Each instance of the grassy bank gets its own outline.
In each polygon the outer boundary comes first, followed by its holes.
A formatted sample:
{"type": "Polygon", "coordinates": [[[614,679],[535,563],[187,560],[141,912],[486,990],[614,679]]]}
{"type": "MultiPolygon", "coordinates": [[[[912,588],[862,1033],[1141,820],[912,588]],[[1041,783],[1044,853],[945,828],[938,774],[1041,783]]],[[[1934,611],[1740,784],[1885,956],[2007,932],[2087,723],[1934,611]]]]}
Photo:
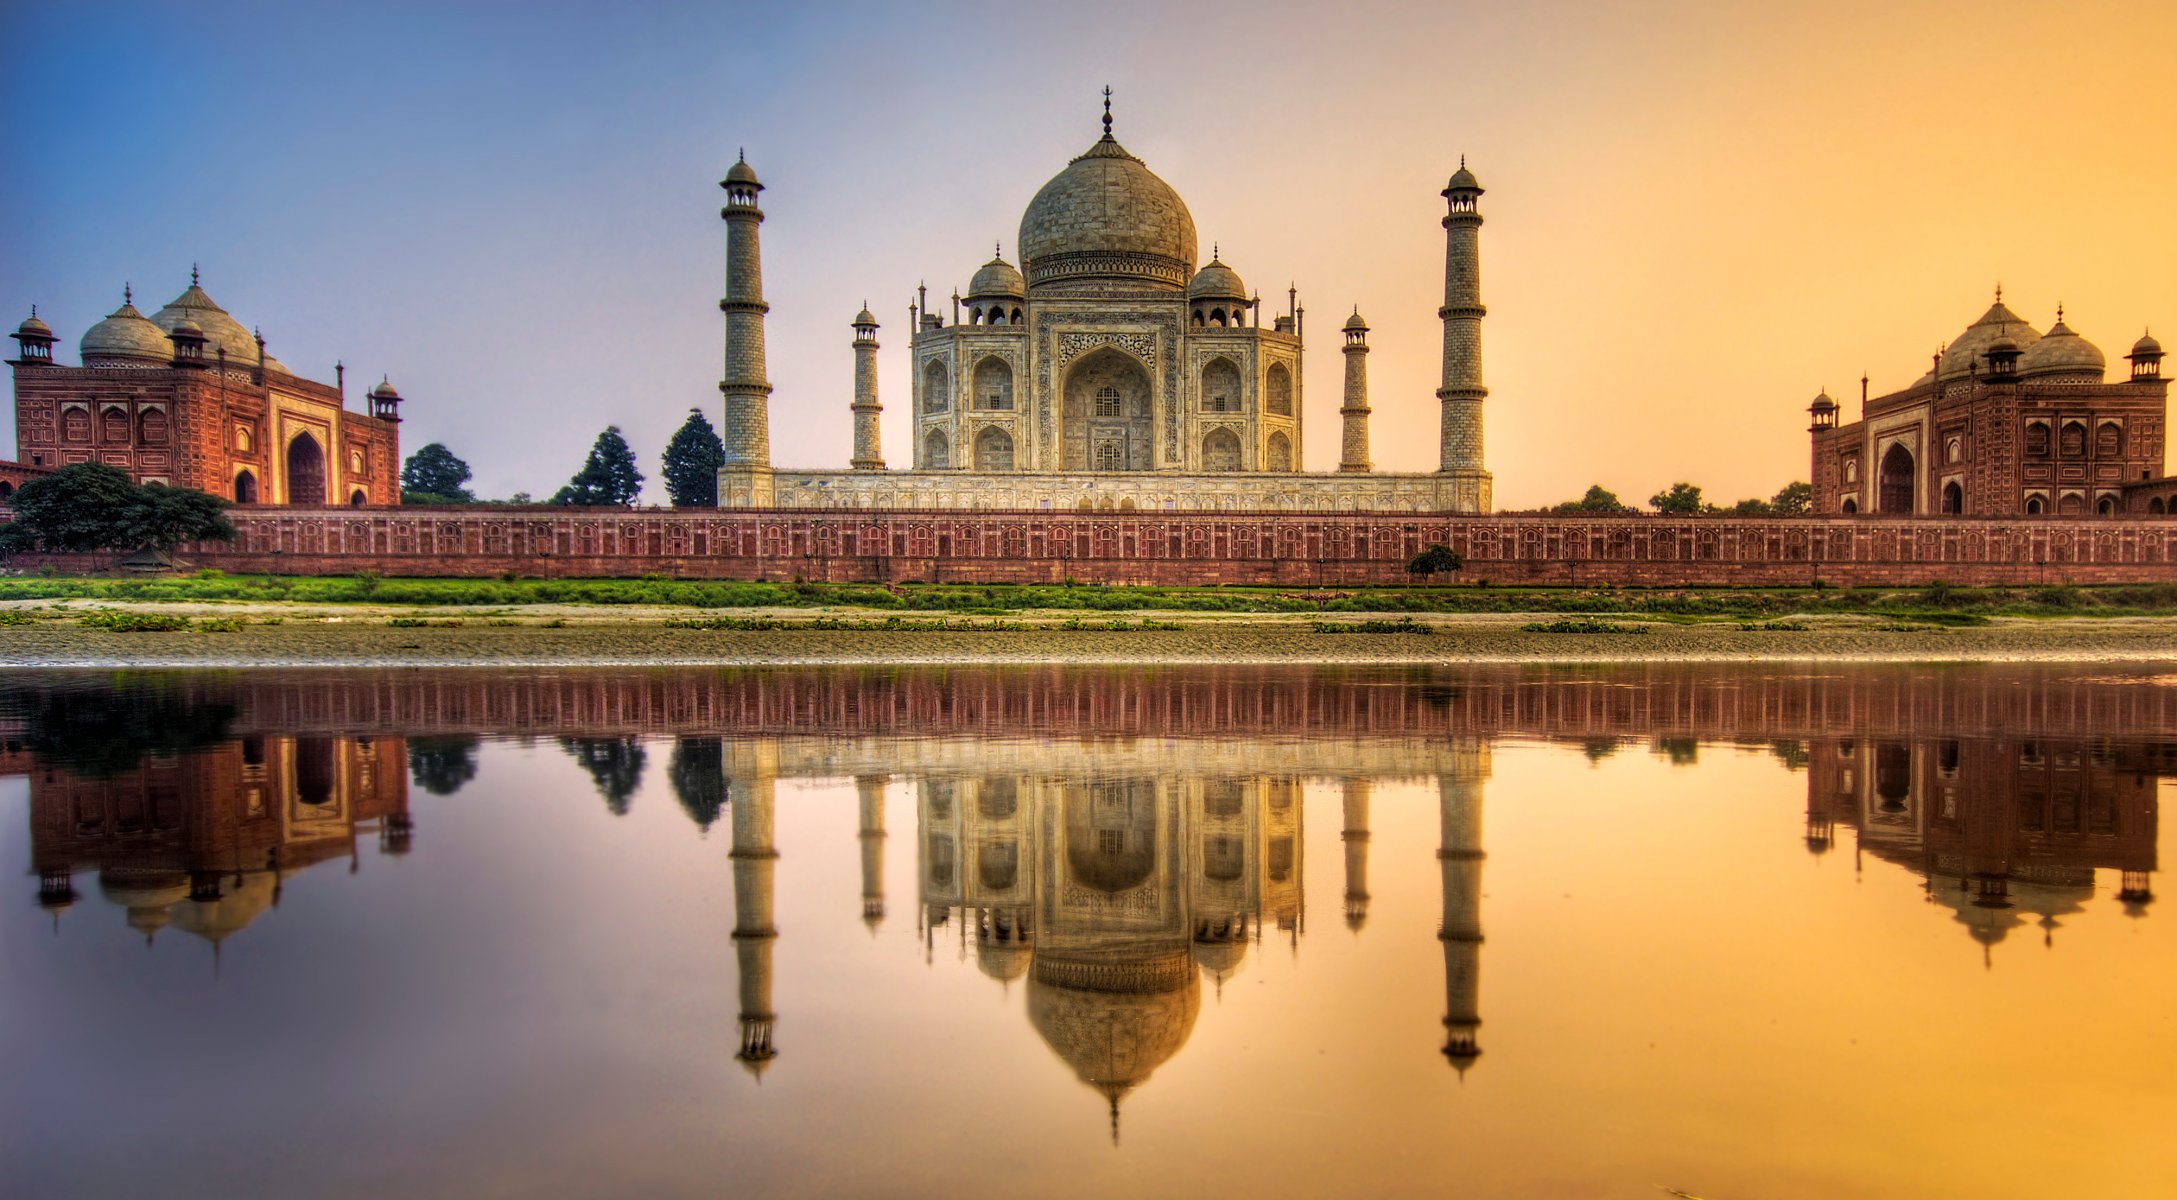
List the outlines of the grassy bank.
{"type": "Polygon", "coordinates": [[[1569,614],[1731,619],[1765,618],[1793,614],[1860,614],[1913,618],[1946,615],[1956,622],[1984,616],[2177,616],[2177,583],[2102,587],[1966,588],[1940,584],[1914,589],[1855,588],[1717,589],[1514,588],[1485,586],[1334,589],[1243,587],[1178,588],[1083,585],[857,585],[625,579],[445,579],[228,575],[204,571],[176,577],[26,576],[0,579],[0,601],[58,600],[350,604],[474,607],[541,605],[653,606],[698,609],[771,608],[836,608],[985,615],[1045,610],[1259,613],[1569,614]]]}

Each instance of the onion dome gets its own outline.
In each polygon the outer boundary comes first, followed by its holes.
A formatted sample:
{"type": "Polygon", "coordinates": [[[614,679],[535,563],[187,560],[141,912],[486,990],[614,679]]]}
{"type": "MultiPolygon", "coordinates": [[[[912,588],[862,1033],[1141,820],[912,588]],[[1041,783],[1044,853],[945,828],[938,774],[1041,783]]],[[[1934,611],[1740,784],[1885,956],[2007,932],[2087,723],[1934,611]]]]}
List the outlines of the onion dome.
{"type": "Polygon", "coordinates": [[[1450,178],[1443,193],[1448,194],[1457,191],[1468,191],[1479,193],[1484,191],[1475,175],[1468,169],[1462,156],[1460,166],[1450,178]]]}
{"type": "Polygon", "coordinates": [[[148,319],[133,306],[131,293],[125,288],[124,304],[85,332],[79,343],[79,353],[84,366],[151,364],[163,366],[174,358],[174,349],[165,331],[148,319]]]}
{"type": "Polygon", "coordinates": [[[385,400],[396,401],[400,399],[398,392],[390,383],[389,378],[382,378],[381,383],[370,390],[369,395],[373,400],[385,400]]]}
{"type": "Polygon", "coordinates": [[[1827,393],[1825,388],[1819,393],[1810,406],[1810,411],[1819,412],[1831,412],[1837,410],[1839,406],[1835,400],[1827,393]]]}
{"type": "Polygon", "coordinates": [[[169,332],[168,337],[175,340],[204,340],[206,335],[203,329],[193,321],[181,320],[169,332]]]}
{"type": "Polygon", "coordinates": [[[856,327],[874,327],[878,325],[877,320],[866,304],[856,315],[851,324],[856,327]]]}
{"type": "Polygon", "coordinates": [[[1188,285],[1186,293],[1189,300],[1221,300],[1245,303],[1249,300],[1249,294],[1238,274],[1218,259],[1213,253],[1213,260],[1196,273],[1188,285]]]}
{"type": "Polygon", "coordinates": [[[170,922],[172,906],[187,899],[189,892],[187,876],[177,871],[108,868],[99,876],[99,891],[106,900],[127,911],[127,924],[148,939],[170,922]]]}
{"type": "MultiPolygon", "coordinates": [[[[223,349],[231,366],[251,366],[256,364],[260,351],[258,342],[250,330],[221,307],[202,289],[193,272],[190,287],[150,318],[151,322],[170,335],[183,322],[192,322],[201,329],[206,339],[206,360],[212,359],[223,349]]],[[[287,373],[287,368],[268,354],[264,361],[267,369],[287,373]]]]}
{"type": "Polygon", "coordinates": [[[2128,357],[2134,359],[2146,358],[2150,356],[2159,357],[2163,354],[2163,350],[2158,341],[2149,334],[2144,334],[2134,344],[2128,357]]]}
{"type": "Polygon", "coordinates": [[[2058,320],[2043,337],[2022,355],[2017,370],[2023,378],[2066,377],[2078,382],[2098,382],[2102,380],[2106,364],[2104,354],[2091,343],[2071,330],[2064,322],[2059,308],[2058,320]]]}
{"type": "Polygon", "coordinates": [[[983,938],[978,940],[976,948],[976,961],[978,968],[985,976],[1006,984],[1024,975],[1028,969],[1031,953],[1026,945],[1017,941],[999,941],[983,938]]]}
{"type": "Polygon", "coordinates": [[[1031,976],[1028,1006],[1031,1025],[1082,1082],[1106,1096],[1114,1105],[1128,1091],[1146,1081],[1155,1068],[1171,1058],[1187,1041],[1199,1009],[1199,984],[1192,962],[1183,951],[1138,962],[1101,964],[1107,970],[1130,979],[1119,988],[1081,986],[1069,976],[1100,973],[1098,964],[1037,960],[1031,976]]]}
{"type": "Polygon", "coordinates": [[[1950,343],[1941,358],[1939,376],[1943,380],[1967,377],[1977,371],[1986,372],[1985,354],[1999,340],[2009,340],[2020,350],[2030,348],[2042,336],[2002,303],[1999,292],[1997,300],[1982,316],[1950,343]]]}
{"type": "Polygon", "coordinates": [[[175,906],[172,916],[174,927],[217,945],[227,937],[240,931],[272,907],[278,878],[272,871],[254,871],[244,875],[239,883],[232,885],[217,898],[208,900],[188,899],[175,906]]]}
{"type": "Polygon", "coordinates": [[[1343,327],[1345,332],[1367,332],[1369,327],[1356,308],[1343,327]]]}
{"type": "Polygon", "coordinates": [[[34,307],[30,315],[20,324],[15,334],[16,338],[42,338],[49,339],[53,337],[51,328],[36,315],[34,307]]]}
{"type": "Polygon", "coordinates": [[[720,186],[742,184],[762,189],[754,169],[747,164],[744,154],[737,162],[730,166],[720,186]]]}
{"type": "Polygon", "coordinates": [[[1105,135],[1038,190],[1023,214],[1017,243],[1027,278],[1035,286],[1079,282],[1093,287],[1114,281],[1177,290],[1185,285],[1197,256],[1196,230],[1187,207],[1176,192],[1111,137],[1107,111],[1105,135]]]}
{"type": "Polygon", "coordinates": [[[966,295],[969,300],[989,298],[1025,298],[1026,282],[1020,271],[999,256],[994,256],[992,260],[982,265],[971,278],[966,295]]]}

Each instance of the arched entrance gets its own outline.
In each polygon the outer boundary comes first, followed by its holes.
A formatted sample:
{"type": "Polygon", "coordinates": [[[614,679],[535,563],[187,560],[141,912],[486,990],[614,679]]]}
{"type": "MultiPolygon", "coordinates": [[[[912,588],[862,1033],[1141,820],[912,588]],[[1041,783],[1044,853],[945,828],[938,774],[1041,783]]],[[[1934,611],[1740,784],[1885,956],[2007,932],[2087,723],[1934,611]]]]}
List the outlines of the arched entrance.
{"type": "Polygon", "coordinates": [[[1281,432],[1273,432],[1268,439],[1265,451],[1264,470],[1275,472],[1288,472],[1293,470],[1293,458],[1290,440],[1281,432]]]}
{"type": "Polygon", "coordinates": [[[1149,373],[1136,358],[1106,346],[1083,357],[1068,371],[1062,391],[1061,439],[1065,470],[1136,471],[1153,468],[1154,434],[1149,373]]]}
{"type": "Polygon", "coordinates": [[[285,454],[288,503],[300,505],[322,505],[327,502],[326,465],[323,449],[310,433],[298,433],[291,441],[285,454]]]}
{"type": "Polygon", "coordinates": [[[974,469],[978,471],[1011,471],[1014,466],[1014,440],[1006,430],[994,426],[985,428],[977,435],[974,445],[974,469]]]}
{"type": "Polygon", "coordinates": [[[1202,454],[1202,469],[1211,472],[1229,472],[1241,470],[1242,465],[1242,448],[1238,437],[1230,429],[1217,429],[1210,432],[1204,439],[1202,454]]]}
{"type": "Polygon", "coordinates": [[[1941,513],[1954,514],[1962,513],[1962,489],[1957,481],[1949,481],[1944,484],[1941,495],[1941,513]]]}
{"type": "Polygon", "coordinates": [[[239,472],[234,480],[233,497],[237,503],[253,504],[258,502],[258,482],[253,472],[246,469],[239,472]]]}
{"type": "Polygon", "coordinates": [[[1915,461],[1911,452],[1901,443],[1892,445],[1883,455],[1879,470],[1877,511],[1886,514],[1912,514],[1915,510],[1915,461]]]}
{"type": "Polygon", "coordinates": [[[943,431],[932,429],[924,437],[921,464],[922,469],[937,470],[949,469],[951,465],[949,440],[943,431]]]}
{"type": "Polygon", "coordinates": [[[351,492],[348,504],[352,507],[362,507],[367,505],[368,499],[366,492],[360,488],[351,492]]]}

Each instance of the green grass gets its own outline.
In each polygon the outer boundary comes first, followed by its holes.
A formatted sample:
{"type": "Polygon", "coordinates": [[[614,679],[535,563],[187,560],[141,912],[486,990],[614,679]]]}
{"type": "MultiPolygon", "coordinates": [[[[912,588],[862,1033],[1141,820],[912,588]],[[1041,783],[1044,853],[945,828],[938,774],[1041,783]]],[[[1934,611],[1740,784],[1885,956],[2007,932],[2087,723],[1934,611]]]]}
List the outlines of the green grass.
{"type": "Polygon", "coordinates": [[[1314,623],[1314,629],[1317,633],[1330,634],[1415,634],[1426,635],[1432,632],[1429,626],[1410,617],[1392,619],[1382,619],[1353,622],[1318,621],[1314,623]]]}
{"type": "Polygon", "coordinates": [[[78,619],[82,627],[128,633],[186,631],[192,627],[188,618],[162,614],[114,611],[107,610],[87,614],[78,619]]]}

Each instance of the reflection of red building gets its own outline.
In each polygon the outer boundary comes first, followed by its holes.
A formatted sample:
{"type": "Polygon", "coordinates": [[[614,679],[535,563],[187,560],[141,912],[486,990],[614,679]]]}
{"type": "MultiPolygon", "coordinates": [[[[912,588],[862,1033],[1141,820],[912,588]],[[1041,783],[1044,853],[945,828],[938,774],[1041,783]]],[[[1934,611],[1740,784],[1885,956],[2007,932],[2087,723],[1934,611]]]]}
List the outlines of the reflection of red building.
{"type": "Polygon", "coordinates": [[[2156,868],[2158,780],[2177,775],[2177,743],[2116,743],[2078,739],[1871,739],[1816,739],[1810,750],[1807,845],[1816,854],[1829,849],[1837,823],[1853,826],[1861,849],[1925,875],[1931,900],[1949,906],[1975,939],[1990,947],[2033,916],[2050,939],[2060,919],[2093,898],[2096,869],[2118,872],[2118,899],[2130,915],[2140,915],[2152,899],[2151,874],[2156,868]]]}
{"type": "Polygon", "coordinates": [[[38,765],[29,770],[33,868],[39,876],[39,903],[58,916],[78,899],[73,875],[96,869],[101,896],[127,910],[127,923],[149,939],[170,924],[217,944],[278,902],[283,879],[315,863],[356,855],[358,834],[377,832],[383,853],[405,854],[411,837],[404,742],[399,738],[262,736],[230,741],[204,751],[149,756],[134,770],[110,777],[92,777],[38,765]]]}

